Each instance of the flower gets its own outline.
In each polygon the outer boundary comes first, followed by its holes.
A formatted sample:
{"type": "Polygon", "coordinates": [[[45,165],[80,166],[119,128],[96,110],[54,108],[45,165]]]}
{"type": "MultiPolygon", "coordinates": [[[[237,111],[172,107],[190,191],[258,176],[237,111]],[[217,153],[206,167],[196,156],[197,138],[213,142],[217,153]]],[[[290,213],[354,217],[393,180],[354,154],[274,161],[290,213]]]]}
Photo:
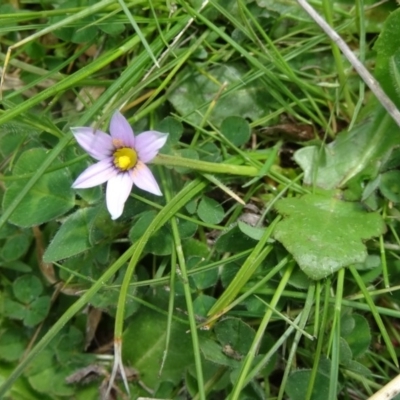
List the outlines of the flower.
{"type": "Polygon", "coordinates": [[[136,136],[128,122],[118,110],[112,117],[110,123],[110,135],[90,127],[75,127],[71,128],[73,134],[79,145],[92,157],[99,162],[90,166],[77,177],[72,187],[78,189],[89,188],[107,182],[106,195],[106,204],[113,220],[121,216],[126,201],[131,191],[133,185],[158,196],[163,195],[152,173],[146,164],[150,162],[155,157],[166,142],[169,135],[155,131],[146,131],[136,136]]]}

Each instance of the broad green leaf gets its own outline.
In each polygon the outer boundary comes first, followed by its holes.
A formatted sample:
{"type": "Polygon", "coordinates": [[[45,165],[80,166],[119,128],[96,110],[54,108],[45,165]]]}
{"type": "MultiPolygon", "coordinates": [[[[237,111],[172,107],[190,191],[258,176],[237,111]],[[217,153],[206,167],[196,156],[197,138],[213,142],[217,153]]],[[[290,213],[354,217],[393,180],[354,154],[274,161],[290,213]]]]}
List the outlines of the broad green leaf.
{"type": "Polygon", "coordinates": [[[380,170],[383,172],[386,171],[394,169],[400,167],[400,147],[394,147],[386,160],[384,160],[383,164],[380,170]]]}
{"type": "Polygon", "coordinates": [[[25,275],[16,279],[13,283],[13,291],[14,295],[17,299],[23,303],[29,303],[34,300],[39,296],[40,296],[43,291],[43,286],[39,278],[33,275],[25,275]]]}
{"type": "Polygon", "coordinates": [[[237,224],[230,229],[226,231],[218,237],[215,246],[216,249],[221,252],[239,252],[253,248],[257,241],[251,238],[247,235],[243,233],[237,224]]]}
{"type": "Polygon", "coordinates": [[[257,4],[261,7],[272,13],[276,13],[285,17],[289,17],[293,18],[297,20],[307,21],[311,20],[307,13],[303,10],[295,0],[257,0],[257,4]]]}
{"type": "Polygon", "coordinates": [[[381,258],[379,255],[375,254],[370,254],[363,263],[357,264],[355,266],[358,271],[368,270],[375,269],[379,269],[381,272],[381,258]]]}
{"type": "Polygon", "coordinates": [[[375,69],[375,76],[389,97],[400,107],[400,100],[399,91],[400,81],[399,77],[400,73],[400,9],[397,9],[389,15],[385,22],[379,37],[375,44],[374,49],[377,53],[375,69]]]}
{"type": "Polygon", "coordinates": [[[155,129],[158,131],[169,134],[168,135],[168,142],[173,145],[178,144],[179,140],[182,135],[184,129],[182,123],[176,119],[172,117],[168,116],[161,121],[157,124],[155,129]]]}
{"type": "Polygon", "coordinates": [[[65,382],[65,378],[72,372],[71,369],[65,369],[61,372],[59,372],[57,367],[53,366],[52,368],[46,369],[40,372],[39,374],[33,375],[28,378],[29,382],[36,391],[53,397],[60,398],[60,396],[67,396],[69,397],[74,396],[75,390],[74,386],[69,385],[65,382]]]}
{"type": "Polygon", "coordinates": [[[203,196],[199,203],[197,211],[198,217],[203,221],[207,223],[213,224],[217,224],[223,220],[225,213],[223,208],[220,203],[213,199],[206,196],[203,196]]]}
{"type": "Polygon", "coordinates": [[[36,299],[30,304],[23,322],[27,326],[32,327],[43,321],[46,317],[49,311],[51,302],[51,298],[47,296],[43,296],[36,299]]]}
{"type": "Polygon", "coordinates": [[[354,360],[351,360],[346,366],[346,370],[349,370],[356,373],[358,375],[367,376],[365,377],[370,377],[372,374],[371,370],[368,369],[365,365],[358,362],[354,360]]]}
{"type": "MultiPolygon", "coordinates": [[[[191,275],[189,279],[190,283],[193,283],[197,290],[202,290],[214,286],[218,280],[218,269],[215,269],[197,273],[191,275]]],[[[188,270],[191,270],[199,267],[207,263],[202,257],[198,256],[188,256],[187,266],[188,270]]]]}
{"type": "Polygon", "coordinates": [[[363,262],[368,255],[363,241],[380,235],[385,232],[385,225],[381,216],[377,213],[367,213],[360,204],[341,201],[337,198],[319,194],[307,194],[300,198],[289,198],[280,200],[276,204],[276,210],[286,217],[276,225],[274,237],[284,245],[287,250],[291,253],[303,271],[311,278],[316,280],[321,279],[337,271],[341,268],[359,262],[363,262]]]}
{"type": "MultiPolygon", "coordinates": [[[[28,400],[37,400],[38,397],[36,393],[25,379],[18,379],[12,387],[3,398],[19,399],[28,400]]],[[[0,363],[0,384],[2,385],[6,380],[12,373],[14,368],[14,365],[10,363],[0,363]]]]}
{"type": "MultiPolygon", "coordinates": [[[[241,320],[236,318],[227,318],[215,324],[214,331],[218,340],[223,347],[229,346],[232,351],[236,354],[244,357],[248,352],[250,348],[254,338],[255,334],[254,330],[248,325],[241,320]]],[[[225,352],[225,354],[230,355],[225,352]]]]}
{"type": "Polygon", "coordinates": [[[32,271],[32,267],[22,261],[16,260],[17,261],[13,261],[5,263],[0,263],[0,265],[2,268],[6,268],[11,270],[25,273],[30,272],[32,271]]]}
{"type": "MultiPolygon", "coordinates": [[[[41,224],[64,214],[75,205],[75,196],[71,187],[72,181],[67,169],[61,169],[49,173],[45,173],[23,199],[19,204],[9,219],[13,224],[25,227],[29,227],[41,224]]],[[[36,171],[47,157],[46,149],[36,148],[24,152],[18,160],[13,170],[13,175],[20,175],[36,171]]],[[[6,190],[3,201],[3,209],[7,208],[23,188],[27,180],[18,180],[11,184],[6,190]]]]}
{"type": "Polygon", "coordinates": [[[39,354],[38,355],[27,368],[25,372],[25,376],[31,376],[36,375],[44,370],[49,368],[52,366],[54,358],[54,352],[53,345],[49,345],[44,351],[39,354]]]}
{"type": "MultiPolygon", "coordinates": [[[[172,236],[168,227],[164,226],[161,229],[153,234],[146,245],[145,252],[157,255],[167,255],[171,254],[173,241],[172,236]]],[[[148,211],[144,212],[132,227],[129,233],[130,240],[134,243],[141,239],[142,235],[146,230],[151,222],[153,221],[157,214],[155,211],[148,211]]]]}
{"type": "Polygon", "coordinates": [[[8,298],[4,298],[2,306],[3,306],[3,310],[1,311],[5,314],[4,315],[12,319],[24,320],[23,319],[26,314],[26,308],[20,303],[15,301],[8,298]]]}
{"type": "MultiPolygon", "coordinates": [[[[378,175],[375,179],[369,181],[367,185],[364,188],[361,199],[364,203],[372,200],[376,198],[376,192],[380,184],[381,176],[382,175],[378,175]]],[[[373,209],[376,210],[376,209],[377,208],[373,209]]]]}
{"type": "Polygon", "coordinates": [[[222,161],[221,152],[220,148],[214,143],[212,142],[206,142],[197,148],[198,151],[200,159],[204,161],[213,162],[217,163],[222,161]]]}
{"type": "Polygon", "coordinates": [[[198,256],[206,258],[209,256],[209,249],[208,245],[201,241],[193,238],[190,238],[182,242],[183,251],[187,259],[191,256],[198,256]]]}
{"type": "MultiPolygon", "coordinates": [[[[74,354],[79,355],[78,350],[83,348],[84,337],[82,332],[74,326],[69,326],[68,331],[57,337],[58,340],[51,345],[55,348],[53,351],[56,357],[58,362],[62,364],[71,362],[71,355],[74,354]]],[[[94,357],[89,355],[89,359],[94,357]]],[[[79,357],[82,357],[81,353],[79,357]]]]}
{"type": "MultiPolygon", "coordinates": [[[[81,189],[77,189],[76,192],[79,196],[89,204],[94,204],[100,201],[104,198],[103,192],[101,186],[94,186],[96,187],[81,189]]],[[[85,170],[84,169],[83,167],[81,171],[85,170]]]]}
{"type": "Polygon", "coordinates": [[[339,344],[339,360],[340,364],[345,366],[349,364],[353,356],[350,346],[344,338],[340,337],[339,344]]]}
{"type": "Polygon", "coordinates": [[[341,132],[335,141],[321,148],[310,146],[302,148],[296,152],[294,158],[304,171],[304,183],[308,185],[315,185],[324,189],[332,189],[344,186],[349,180],[358,176],[364,179],[374,177],[378,172],[381,165],[381,160],[391,151],[392,147],[400,143],[400,133],[398,128],[385,111],[378,111],[372,120],[362,124],[349,131],[341,132]]]}
{"type": "Polygon", "coordinates": [[[187,332],[188,326],[172,321],[171,330],[171,336],[165,363],[160,376],[160,361],[163,357],[163,353],[166,348],[167,330],[167,318],[162,314],[153,311],[149,309],[142,309],[142,311],[133,318],[124,333],[123,340],[123,353],[124,363],[134,365],[139,372],[142,380],[146,386],[153,389],[162,381],[168,380],[177,383],[182,377],[182,373],[186,367],[194,362],[191,339],[187,332]]]}
{"type": "Polygon", "coordinates": [[[206,317],[208,312],[215,302],[216,300],[215,298],[204,294],[200,294],[193,302],[193,306],[194,312],[196,316],[206,317]]]}
{"type": "Polygon", "coordinates": [[[3,331],[0,337],[0,359],[7,361],[17,361],[23,354],[27,345],[27,341],[19,328],[13,327],[15,328],[10,328],[5,331],[3,331]]]}
{"type": "Polygon", "coordinates": [[[198,226],[196,223],[182,219],[178,219],[177,221],[178,225],[178,229],[181,239],[185,239],[194,236],[197,230],[198,226]]]}
{"type": "Polygon", "coordinates": [[[120,220],[112,221],[109,213],[103,200],[102,203],[95,208],[96,210],[91,220],[89,232],[89,241],[93,247],[101,243],[103,244],[114,239],[114,237],[118,236],[121,230],[124,229],[124,224],[120,220]]]}
{"type": "Polygon", "coordinates": [[[214,341],[208,338],[200,337],[200,349],[205,359],[214,363],[218,365],[233,367],[238,367],[241,363],[237,360],[224,354],[222,346],[214,341]]]}
{"type": "Polygon", "coordinates": [[[288,283],[298,289],[307,290],[310,285],[310,280],[308,276],[300,269],[297,269],[293,271],[291,275],[288,283]]]}
{"type": "MultiPolygon", "coordinates": [[[[225,390],[229,384],[229,376],[228,371],[224,368],[225,372],[223,376],[220,376],[221,368],[220,363],[208,359],[208,355],[203,350],[201,342],[203,341],[201,335],[199,339],[200,345],[200,350],[203,351],[204,356],[205,360],[202,360],[202,364],[203,376],[205,382],[215,381],[215,384],[213,386],[213,392],[217,394],[219,390],[225,390]],[[218,380],[214,379],[218,375],[218,380]]],[[[199,391],[198,375],[194,364],[187,369],[187,373],[185,375],[185,380],[183,384],[187,393],[186,394],[186,398],[194,399],[199,391]]],[[[220,358],[218,354],[210,355],[216,359],[220,358]]],[[[214,352],[218,351],[221,352],[221,347],[220,346],[218,350],[214,347],[214,352]]],[[[176,395],[171,398],[175,399],[176,395]]],[[[212,351],[211,348],[207,351],[212,351]]],[[[207,395],[207,399],[209,398],[207,395]]]]}
{"type": "Polygon", "coordinates": [[[343,336],[347,342],[353,354],[353,357],[356,358],[361,356],[368,350],[371,343],[371,330],[369,326],[368,322],[362,315],[356,314],[352,314],[351,317],[354,322],[354,326],[352,330],[344,335],[343,336]]]}
{"type": "Polygon", "coordinates": [[[197,206],[197,199],[194,199],[187,203],[185,206],[186,211],[190,214],[194,214],[196,212],[197,206]]]}
{"type": "MultiPolygon", "coordinates": [[[[308,385],[311,375],[311,370],[297,370],[290,374],[286,386],[285,391],[291,400],[304,400],[306,396],[308,385]]],[[[319,371],[318,370],[314,384],[311,400],[326,400],[329,398],[329,394],[330,378],[325,374],[319,371]]]]}
{"type": "Polygon", "coordinates": [[[237,116],[230,116],[223,120],[221,127],[221,132],[230,142],[236,146],[240,146],[246,143],[250,138],[251,130],[248,122],[244,118],[237,116]]]}
{"type": "Polygon", "coordinates": [[[37,138],[39,132],[35,129],[23,123],[14,121],[7,123],[0,125],[0,154],[3,159],[12,155],[16,151],[21,148],[22,144],[25,151],[33,146],[38,145],[37,138]]]}
{"type": "Polygon", "coordinates": [[[11,224],[7,223],[5,223],[0,230],[0,239],[6,239],[16,234],[18,234],[19,230],[18,228],[11,224]]]}
{"type": "MultiPolygon", "coordinates": [[[[75,26],[70,26],[61,28],[54,31],[54,35],[63,40],[67,42],[80,43],[84,43],[90,41],[94,39],[98,33],[98,28],[93,24],[95,21],[93,16],[88,16],[90,17],[81,18],[77,21],[75,26]]],[[[93,4],[95,2],[93,0],[87,1],[83,4],[80,0],[68,0],[61,3],[60,8],[65,9],[75,8],[81,6],[88,6],[93,4]]],[[[50,17],[50,23],[54,24],[55,23],[65,19],[65,15],[60,14],[62,15],[50,17]]]]}
{"type": "Polygon", "coordinates": [[[344,313],[344,314],[341,319],[340,324],[340,332],[341,336],[345,337],[351,333],[355,326],[355,321],[351,314],[349,313],[344,313]]]}
{"type": "Polygon", "coordinates": [[[34,60],[39,60],[43,58],[46,54],[46,47],[41,44],[37,42],[30,42],[26,47],[26,52],[29,56],[31,58],[34,60]]]}
{"type": "Polygon", "coordinates": [[[154,398],[161,399],[173,398],[173,397],[175,393],[175,386],[171,383],[173,382],[163,381],[165,382],[160,382],[160,384],[156,391],[153,395],[154,398]]]}
{"type": "Polygon", "coordinates": [[[170,231],[167,226],[163,226],[163,227],[152,235],[145,247],[144,253],[148,252],[148,253],[161,256],[169,255],[172,253],[173,245],[173,239],[170,231]]]}
{"type": "Polygon", "coordinates": [[[215,82],[226,83],[227,87],[219,97],[208,118],[215,125],[220,126],[222,122],[225,118],[233,115],[237,115],[251,120],[255,120],[265,115],[266,108],[271,100],[271,97],[265,87],[265,85],[260,79],[252,82],[246,85],[237,86],[239,82],[244,80],[247,70],[242,65],[229,63],[212,68],[205,74],[200,73],[197,69],[192,69],[187,71],[187,78],[181,82],[177,87],[169,96],[169,100],[180,114],[185,116],[190,122],[196,125],[200,125],[205,114],[206,114],[211,102],[218,96],[222,86],[215,82]]]}
{"type": "MultiPolygon", "coordinates": [[[[378,3],[374,0],[364,0],[364,7],[363,18],[365,21],[365,27],[366,33],[370,33],[379,34],[383,31],[385,22],[391,13],[395,11],[398,7],[396,2],[386,2],[378,3]]],[[[354,5],[353,0],[346,0],[346,3],[352,6],[354,5]]],[[[358,29],[357,27],[354,28],[358,29]]]]}
{"type": "Polygon", "coordinates": [[[1,257],[7,262],[19,259],[26,253],[31,243],[31,235],[26,231],[22,231],[17,234],[12,236],[7,239],[3,246],[1,250],[1,257]]]}
{"type": "MultiPolygon", "coordinates": [[[[119,287],[120,287],[124,277],[125,268],[120,271],[115,280],[114,279],[108,283],[113,287],[98,292],[92,299],[91,304],[95,307],[105,311],[111,316],[115,317],[118,302],[118,298],[120,293],[119,290],[113,290],[112,288],[119,287]]],[[[143,297],[144,288],[139,287],[139,288],[132,285],[128,291],[127,295],[128,295],[125,305],[125,318],[129,317],[135,313],[139,309],[141,304],[136,299],[143,297]]],[[[141,274],[142,269],[138,268],[137,272],[138,278],[135,277],[135,280],[142,280],[148,278],[148,276],[141,276],[144,274],[141,274]]]]}
{"type": "Polygon", "coordinates": [[[242,221],[238,221],[238,226],[241,232],[242,232],[249,237],[255,240],[260,240],[264,233],[266,228],[255,227],[248,224],[242,221]]]}
{"type": "MultiPolygon", "coordinates": [[[[239,271],[242,264],[245,260],[245,257],[242,258],[238,260],[240,261],[232,262],[224,264],[220,277],[222,285],[224,288],[228,287],[228,286],[237,274],[239,271]]],[[[258,304],[260,303],[258,300],[258,304]]]]}
{"type": "Polygon", "coordinates": [[[92,220],[96,212],[96,208],[83,208],[70,215],[63,223],[48,247],[46,250],[43,258],[47,262],[52,262],[71,257],[91,248],[91,245],[89,241],[89,228],[92,220]]]}
{"type": "Polygon", "coordinates": [[[392,170],[394,171],[389,171],[382,174],[379,183],[379,188],[381,193],[385,197],[390,201],[396,203],[400,203],[400,171],[396,170],[392,170]]]}
{"type": "Polygon", "coordinates": [[[121,22],[114,20],[107,19],[105,22],[96,25],[102,31],[112,36],[116,36],[120,35],[124,32],[125,28],[125,25],[121,22]]]}

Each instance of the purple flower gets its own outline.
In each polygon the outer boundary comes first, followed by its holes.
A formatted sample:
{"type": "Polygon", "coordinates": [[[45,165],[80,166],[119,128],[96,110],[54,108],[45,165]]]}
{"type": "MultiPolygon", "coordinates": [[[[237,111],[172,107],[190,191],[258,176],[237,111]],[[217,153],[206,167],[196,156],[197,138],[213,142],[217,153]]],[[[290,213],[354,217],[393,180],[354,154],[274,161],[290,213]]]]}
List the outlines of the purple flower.
{"type": "Polygon", "coordinates": [[[126,201],[134,184],[141,189],[161,197],[161,191],[150,169],[146,166],[158,153],[159,149],[163,147],[169,135],[155,131],[147,131],[135,136],[131,127],[121,113],[117,111],[111,118],[110,127],[110,135],[98,130],[88,127],[75,127],[71,129],[79,145],[92,157],[99,161],[95,164],[90,166],[77,177],[72,187],[78,189],[94,187],[107,181],[106,198],[107,207],[112,219],[116,219],[121,216],[126,201]]]}

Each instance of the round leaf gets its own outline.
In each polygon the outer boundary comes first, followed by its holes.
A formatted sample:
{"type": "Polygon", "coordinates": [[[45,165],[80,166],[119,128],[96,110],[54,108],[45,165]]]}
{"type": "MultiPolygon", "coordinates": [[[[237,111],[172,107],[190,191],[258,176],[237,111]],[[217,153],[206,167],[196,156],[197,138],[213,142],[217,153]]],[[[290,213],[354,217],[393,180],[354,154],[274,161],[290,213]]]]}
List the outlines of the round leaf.
{"type": "Polygon", "coordinates": [[[369,213],[363,210],[360,204],[356,203],[345,202],[322,194],[308,194],[300,198],[289,198],[281,200],[276,203],[276,209],[286,217],[277,224],[274,233],[275,239],[279,240],[292,255],[305,273],[311,278],[316,280],[321,279],[333,273],[343,267],[359,262],[363,262],[368,255],[363,241],[382,234],[385,230],[385,225],[379,213],[369,213]]]}
{"type": "Polygon", "coordinates": [[[342,338],[340,338],[339,343],[339,354],[340,364],[345,365],[347,365],[351,360],[353,355],[350,347],[346,340],[342,338]]]}
{"type": "Polygon", "coordinates": [[[179,140],[182,135],[183,131],[183,126],[181,122],[172,117],[167,117],[161,121],[156,127],[156,130],[164,133],[168,133],[169,134],[168,141],[172,144],[176,144],[179,140]]]}
{"type": "MultiPolygon", "coordinates": [[[[167,255],[171,254],[172,250],[172,242],[173,244],[172,236],[170,232],[167,227],[163,226],[162,228],[153,234],[146,245],[145,250],[148,253],[159,255],[167,255]]],[[[134,243],[141,240],[143,234],[146,230],[157,214],[155,211],[148,211],[143,213],[140,217],[132,227],[129,233],[130,240],[134,243]]]]}
{"type": "MultiPolygon", "coordinates": [[[[44,174],[28,192],[10,217],[10,222],[23,227],[29,227],[42,224],[64,214],[75,205],[75,196],[71,187],[72,181],[68,171],[65,169],[62,169],[44,174]]],[[[46,149],[37,148],[26,151],[21,155],[16,164],[13,171],[13,175],[20,175],[36,171],[47,157],[46,149]]],[[[6,190],[3,201],[3,208],[6,209],[14,200],[19,194],[26,184],[27,180],[18,180],[11,184],[6,190]]]]}
{"type": "Polygon", "coordinates": [[[39,374],[33,375],[28,378],[29,382],[36,391],[40,393],[44,393],[46,396],[50,396],[53,398],[59,398],[62,396],[68,396],[68,398],[73,398],[75,393],[75,388],[65,382],[67,371],[59,372],[58,371],[56,366],[43,370],[39,374]]]}
{"type": "Polygon", "coordinates": [[[26,308],[20,303],[12,300],[8,298],[4,298],[2,306],[3,306],[3,310],[2,310],[4,314],[5,315],[10,318],[13,319],[23,320],[26,314],[26,308]]]}
{"type": "Polygon", "coordinates": [[[10,261],[17,260],[25,254],[29,247],[31,242],[31,238],[24,232],[21,232],[20,234],[12,236],[6,240],[1,250],[1,254],[2,258],[6,261],[10,261]]]}
{"type": "Polygon", "coordinates": [[[248,325],[239,319],[235,318],[227,318],[215,324],[215,331],[218,341],[224,346],[229,345],[236,351],[243,355],[246,355],[250,348],[255,335],[254,330],[248,325]]]}
{"type": "Polygon", "coordinates": [[[214,304],[215,304],[216,300],[215,298],[204,294],[201,294],[194,300],[193,305],[194,311],[197,316],[199,316],[206,317],[208,312],[214,304]]]}
{"type": "Polygon", "coordinates": [[[196,223],[182,219],[178,219],[178,229],[181,239],[185,239],[191,237],[196,233],[198,225],[196,223]]]}
{"type": "Polygon", "coordinates": [[[10,329],[1,334],[0,341],[0,359],[8,361],[17,361],[23,354],[25,350],[26,346],[26,339],[23,337],[22,332],[17,328],[13,328],[15,329],[10,329]]]}
{"type": "Polygon", "coordinates": [[[231,116],[223,120],[221,127],[221,132],[230,142],[236,146],[240,146],[246,143],[250,138],[251,131],[249,125],[247,121],[241,117],[237,116],[231,116]]]}
{"type": "Polygon", "coordinates": [[[52,262],[67,258],[78,254],[92,247],[89,241],[89,226],[96,213],[96,209],[92,208],[85,208],[77,211],[68,217],[63,224],[46,250],[43,259],[47,262],[52,262]]]}
{"type": "Polygon", "coordinates": [[[198,207],[197,212],[198,215],[201,220],[207,223],[213,224],[217,224],[223,220],[224,216],[224,210],[222,206],[216,201],[206,196],[204,196],[201,200],[198,207]]]}
{"type": "Polygon", "coordinates": [[[355,323],[354,328],[347,335],[343,335],[347,342],[353,354],[354,358],[358,357],[364,354],[368,350],[371,343],[371,330],[367,321],[362,315],[357,314],[353,314],[352,317],[355,323]]]}
{"type": "MultiPolygon", "coordinates": [[[[287,383],[285,390],[291,400],[305,400],[308,387],[309,381],[311,377],[311,370],[299,370],[290,374],[287,383]]],[[[312,400],[325,400],[329,398],[329,388],[330,382],[329,377],[322,373],[318,371],[315,379],[313,390],[312,400]]]]}
{"type": "Polygon", "coordinates": [[[164,315],[149,309],[142,308],[142,312],[136,315],[132,321],[127,327],[124,333],[123,342],[123,358],[125,363],[132,363],[139,372],[142,380],[146,386],[153,389],[162,381],[169,381],[177,383],[182,379],[182,373],[186,367],[194,362],[193,357],[192,345],[190,337],[186,332],[187,327],[184,325],[172,320],[170,331],[167,328],[168,324],[167,319],[164,315]],[[165,345],[169,332],[170,338],[168,349],[168,356],[160,373],[160,360],[162,360],[165,349],[165,345]]]}
{"type": "Polygon", "coordinates": [[[114,20],[112,21],[106,21],[106,22],[102,24],[98,24],[98,28],[111,36],[116,36],[120,35],[124,32],[125,28],[125,25],[121,22],[119,22],[114,20]]]}
{"type": "Polygon", "coordinates": [[[16,279],[13,284],[13,291],[16,298],[23,303],[29,303],[37,298],[41,294],[43,290],[43,286],[39,278],[33,275],[25,275],[16,279]]]}
{"type": "Polygon", "coordinates": [[[223,232],[218,238],[215,245],[216,249],[221,252],[232,252],[234,253],[244,251],[254,247],[257,242],[241,231],[237,224],[230,229],[223,232]]]}
{"type": "Polygon", "coordinates": [[[32,327],[43,321],[46,317],[50,308],[50,297],[46,296],[38,298],[31,303],[24,319],[24,325],[32,327]]]}
{"type": "Polygon", "coordinates": [[[242,65],[229,63],[229,64],[217,66],[211,69],[207,70],[207,75],[194,69],[187,69],[186,77],[170,94],[168,98],[178,113],[185,116],[186,120],[195,125],[200,126],[204,115],[208,116],[208,121],[217,126],[220,126],[223,120],[232,115],[238,115],[251,120],[256,120],[264,115],[269,108],[272,98],[265,83],[261,79],[255,80],[250,83],[238,86],[237,84],[243,77],[243,82],[248,79],[244,76],[249,73],[242,65]],[[226,90],[218,99],[212,109],[211,113],[209,113],[210,104],[217,96],[222,87],[217,82],[223,82],[227,84],[226,90]]]}
{"type": "Polygon", "coordinates": [[[396,170],[392,170],[382,174],[381,177],[379,187],[381,193],[385,197],[390,201],[396,203],[400,203],[400,171],[396,170]]]}
{"type": "MultiPolygon", "coordinates": [[[[207,288],[215,285],[218,280],[218,269],[214,269],[202,272],[196,273],[190,276],[190,282],[193,282],[195,286],[198,290],[203,290],[207,288]]],[[[203,265],[207,263],[202,257],[198,256],[192,256],[188,258],[187,264],[187,268],[190,270],[198,268],[203,265]]]]}

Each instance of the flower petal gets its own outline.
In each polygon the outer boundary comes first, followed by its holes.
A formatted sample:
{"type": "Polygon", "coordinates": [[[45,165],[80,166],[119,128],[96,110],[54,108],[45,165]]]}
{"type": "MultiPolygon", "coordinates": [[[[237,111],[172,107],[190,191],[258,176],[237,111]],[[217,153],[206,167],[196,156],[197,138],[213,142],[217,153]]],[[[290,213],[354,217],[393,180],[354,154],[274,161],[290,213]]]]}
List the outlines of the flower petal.
{"type": "Polygon", "coordinates": [[[112,157],[102,160],[97,163],[90,166],[80,174],[73,184],[72,187],[76,189],[88,188],[96,186],[101,184],[105,182],[118,173],[118,171],[113,163],[112,157]]]}
{"type": "Polygon", "coordinates": [[[126,173],[120,173],[110,179],[107,184],[106,194],[106,198],[107,208],[110,214],[112,219],[114,220],[121,216],[123,211],[124,205],[131,191],[133,183],[132,179],[129,173],[125,172],[126,173]]]}
{"type": "Polygon", "coordinates": [[[168,134],[163,133],[155,131],[145,131],[137,136],[135,139],[136,144],[135,148],[138,154],[140,160],[145,163],[149,162],[157,155],[159,150],[163,147],[166,142],[168,138],[168,134]]]}
{"type": "Polygon", "coordinates": [[[75,138],[81,147],[92,157],[98,160],[101,160],[111,155],[114,149],[111,136],[99,130],[95,130],[90,127],[72,127],[71,130],[75,138]]]}
{"type": "Polygon", "coordinates": [[[115,140],[121,141],[121,145],[116,147],[129,147],[134,148],[135,143],[135,139],[134,134],[132,128],[129,124],[125,117],[117,110],[112,117],[110,123],[110,133],[113,139],[117,139],[115,140]]]}
{"type": "Polygon", "coordinates": [[[149,192],[162,197],[162,193],[157,182],[154,177],[150,169],[142,162],[139,160],[135,167],[131,172],[133,181],[134,184],[141,189],[149,192]]]}

